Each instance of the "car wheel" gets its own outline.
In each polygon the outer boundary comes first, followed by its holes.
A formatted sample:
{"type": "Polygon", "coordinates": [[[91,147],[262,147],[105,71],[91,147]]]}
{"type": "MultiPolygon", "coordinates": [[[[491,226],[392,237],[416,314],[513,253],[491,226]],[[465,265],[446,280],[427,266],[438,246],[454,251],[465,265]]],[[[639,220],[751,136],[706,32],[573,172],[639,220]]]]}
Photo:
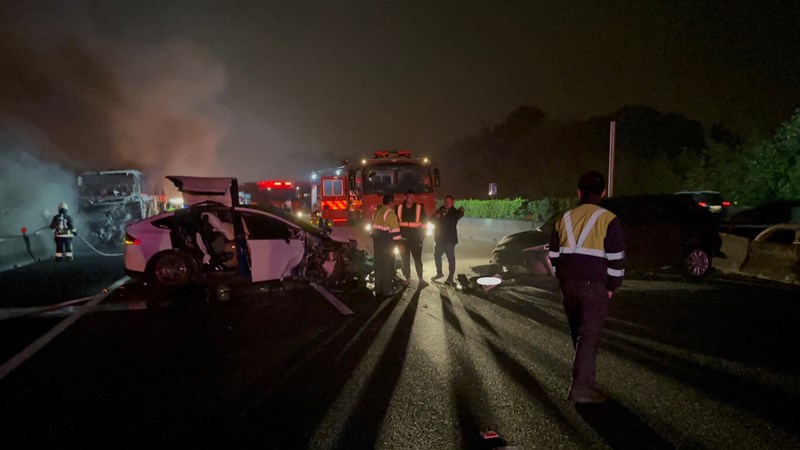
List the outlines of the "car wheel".
{"type": "Polygon", "coordinates": [[[707,252],[699,248],[694,248],[686,253],[683,259],[683,269],[685,274],[690,278],[699,278],[704,276],[709,270],[711,266],[711,259],[707,252]]]}
{"type": "Polygon", "coordinates": [[[185,286],[193,280],[195,273],[195,266],[190,257],[181,251],[174,250],[160,253],[156,256],[151,265],[149,271],[149,279],[155,284],[159,286],[172,288],[185,286]]]}

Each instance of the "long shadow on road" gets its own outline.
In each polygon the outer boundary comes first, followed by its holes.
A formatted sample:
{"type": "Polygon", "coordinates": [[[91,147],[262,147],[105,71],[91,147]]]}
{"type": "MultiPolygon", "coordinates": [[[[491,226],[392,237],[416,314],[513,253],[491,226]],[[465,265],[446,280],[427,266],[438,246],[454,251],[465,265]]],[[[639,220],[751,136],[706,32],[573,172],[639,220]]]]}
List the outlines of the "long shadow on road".
{"type": "Polygon", "coordinates": [[[664,439],[648,426],[639,418],[613,399],[609,399],[604,404],[590,405],[576,405],[577,412],[603,439],[611,448],[619,450],[667,449],[672,449],[676,447],[664,439]]]}
{"type": "Polygon", "coordinates": [[[336,448],[347,449],[374,448],[377,441],[379,431],[385,419],[387,411],[404,366],[409,341],[421,291],[415,291],[398,322],[391,337],[367,382],[337,441],[336,448]]]}
{"type": "MultiPolygon", "coordinates": [[[[645,346],[629,340],[604,333],[600,346],[602,349],[634,362],[655,372],[662,373],[674,379],[699,389],[717,400],[748,410],[761,417],[779,425],[787,431],[795,435],[800,435],[800,429],[796,426],[798,418],[795,406],[800,399],[783,391],[745,379],[735,374],[677,357],[666,354],[653,347],[645,346]]],[[[492,296],[491,301],[497,305],[535,321],[560,333],[568,334],[567,325],[531,302],[514,301],[500,297],[492,296]]]]}
{"type": "MultiPolygon", "coordinates": [[[[339,327],[328,331],[315,342],[315,348],[310,348],[306,355],[298,355],[292,363],[264,375],[250,387],[242,397],[251,399],[251,403],[239,417],[234,418],[221,432],[217,439],[229,443],[234,442],[245,448],[307,448],[311,440],[329,408],[337,399],[341,391],[350,379],[402,298],[398,295],[379,305],[366,309],[339,327]]],[[[384,386],[372,386],[377,389],[384,386]]]]}

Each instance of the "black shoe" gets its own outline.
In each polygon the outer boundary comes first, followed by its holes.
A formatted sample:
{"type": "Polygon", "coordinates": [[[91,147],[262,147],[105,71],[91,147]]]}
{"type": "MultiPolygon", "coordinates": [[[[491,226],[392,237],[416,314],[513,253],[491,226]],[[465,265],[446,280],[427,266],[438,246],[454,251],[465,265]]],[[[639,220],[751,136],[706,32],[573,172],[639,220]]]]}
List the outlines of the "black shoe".
{"type": "Polygon", "coordinates": [[[448,277],[446,281],[444,283],[447,285],[452,286],[454,285],[454,281],[452,277],[448,277]]]}
{"type": "Polygon", "coordinates": [[[608,397],[595,389],[585,390],[571,390],[568,396],[568,400],[574,403],[579,404],[593,404],[602,403],[606,401],[608,397]]]}
{"type": "Polygon", "coordinates": [[[435,281],[443,277],[444,277],[443,273],[437,273],[433,278],[432,276],[432,281],[435,281]]]}

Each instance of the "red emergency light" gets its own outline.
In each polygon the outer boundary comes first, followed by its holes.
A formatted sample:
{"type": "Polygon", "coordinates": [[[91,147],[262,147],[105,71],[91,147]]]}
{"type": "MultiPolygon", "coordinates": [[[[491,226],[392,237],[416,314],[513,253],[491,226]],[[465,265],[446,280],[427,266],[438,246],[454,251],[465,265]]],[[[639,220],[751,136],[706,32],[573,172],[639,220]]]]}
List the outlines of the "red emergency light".
{"type": "Polygon", "coordinates": [[[389,151],[376,151],[375,154],[375,158],[388,158],[389,156],[389,151]]]}
{"type": "Polygon", "coordinates": [[[262,180],[257,182],[257,186],[259,187],[259,190],[276,189],[291,189],[293,185],[293,181],[273,180],[262,180]]]}
{"type": "Polygon", "coordinates": [[[410,158],[411,156],[411,152],[408,150],[401,150],[397,152],[398,156],[402,158],[410,158]]]}

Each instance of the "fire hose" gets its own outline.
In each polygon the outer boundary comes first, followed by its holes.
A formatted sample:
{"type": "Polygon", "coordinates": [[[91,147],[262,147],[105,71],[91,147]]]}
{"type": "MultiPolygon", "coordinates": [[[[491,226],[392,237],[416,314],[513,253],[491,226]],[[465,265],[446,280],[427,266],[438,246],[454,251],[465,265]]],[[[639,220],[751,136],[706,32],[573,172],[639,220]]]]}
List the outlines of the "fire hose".
{"type": "Polygon", "coordinates": [[[88,247],[98,254],[102,256],[111,257],[122,256],[125,254],[121,253],[105,253],[97,249],[84,238],[81,236],[76,234],[75,236],[82,240],[88,247]]]}
{"type": "MultiPolygon", "coordinates": [[[[106,253],[101,251],[96,248],[84,238],[81,236],[76,234],[75,236],[81,240],[92,250],[98,254],[102,256],[110,257],[123,256],[123,253],[106,253]]],[[[32,233],[36,235],[41,231],[45,229],[49,228],[49,226],[45,226],[32,233]]]]}

